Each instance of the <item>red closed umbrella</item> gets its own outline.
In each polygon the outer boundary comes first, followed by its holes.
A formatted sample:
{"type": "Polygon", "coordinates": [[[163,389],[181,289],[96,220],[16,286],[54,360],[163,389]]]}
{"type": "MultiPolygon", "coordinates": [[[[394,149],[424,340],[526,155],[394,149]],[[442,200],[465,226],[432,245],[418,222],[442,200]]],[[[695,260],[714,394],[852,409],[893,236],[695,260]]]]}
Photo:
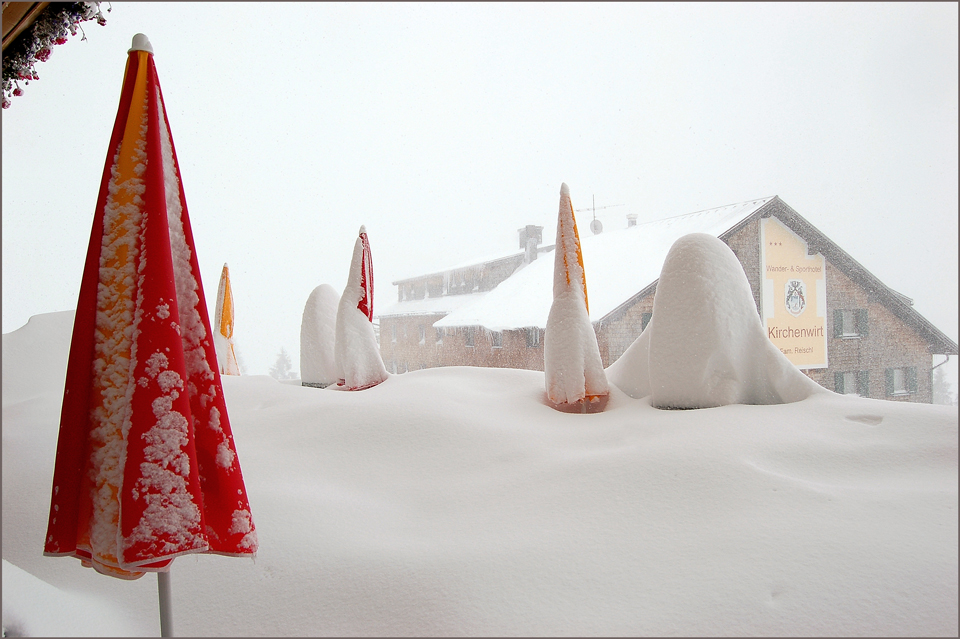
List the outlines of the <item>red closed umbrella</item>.
{"type": "Polygon", "coordinates": [[[357,308],[366,315],[367,319],[371,322],[373,321],[373,274],[372,255],[368,236],[363,225],[361,225],[358,240],[362,248],[360,266],[360,288],[362,292],[357,308]]]}
{"type": "Polygon", "coordinates": [[[148,571],[167,572],[174,557],[195,552],[252,557],[257,549],[257,539],[227,413],[182,183],[149,41],[138,33],[128,54],[119,108],[107,155],[81,285],[69,356],[44,555],[75,557],[103,574],[126,579],[136,579],[148,571]]]}
{"type": "Polygon", "coordinates": [[[334,359],[339,380],[337,387],[349,390],[363,390],[377,385],[386,380],[388,375],[380,354],[372,322],[373,316],[373,276],[372,257],[369,240],[365,227],[361,225],[355,244],[347,284],[342,294],[338,305],[335,334],[334,359]]]}

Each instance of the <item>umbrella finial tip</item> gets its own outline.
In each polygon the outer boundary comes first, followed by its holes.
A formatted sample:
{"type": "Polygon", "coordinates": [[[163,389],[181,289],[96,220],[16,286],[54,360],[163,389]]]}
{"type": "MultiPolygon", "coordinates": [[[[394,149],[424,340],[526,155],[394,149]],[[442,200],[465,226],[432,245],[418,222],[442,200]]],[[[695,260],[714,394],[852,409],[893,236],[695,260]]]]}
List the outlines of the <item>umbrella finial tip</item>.
{"type": "Polygon", "coordinates": [[[152,46],[147,36],[139,32],[138,34],[134,35],[132,41],[132,46],[127,52],[140,50],[148,52],[152,54],[154,53],[152,46]]]}
{"type": "Polygon", "coordinates": [[[361,225],[359,232],[361,235],[366,233],[365,225],[361,225]]]}
{"type": "Polygon", "coordinates": [[[569,189],[566,183],[565,182],[561,184],[561,195],[564,195],[569,196],[569,189]]]}

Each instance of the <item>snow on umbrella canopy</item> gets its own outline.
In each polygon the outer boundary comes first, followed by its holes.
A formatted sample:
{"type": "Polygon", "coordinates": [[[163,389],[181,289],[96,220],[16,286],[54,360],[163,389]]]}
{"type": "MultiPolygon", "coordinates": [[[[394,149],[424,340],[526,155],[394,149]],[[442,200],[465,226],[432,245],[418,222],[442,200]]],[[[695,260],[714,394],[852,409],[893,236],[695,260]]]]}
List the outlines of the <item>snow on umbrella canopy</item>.
{"type": "Polygon", "coordinates": [[[570,412],[598,412],[603,410],[609,395],[609,387],[603,368],[595,332],[589,319],[586,279],[581,246],[568,187],[564,182],[561,187],[557,227],[554,272],[554,299],[548,317],[544,340],[544,365],[547,402],[559,410],[570,412]]]}
{"type": "Polygon", "coordinates": [[[340,299],[337,312],[334,353],[338,379],[337,387],[344,387],[348,390],[363,390],[383,382],[388,376],[379,351],[372,323],[373,313],[373,275],[371,250],[365,227],[361,226],[354,248],[347,284],[340,299]]]}
{"type": "Polygon", "coordinates": [[[69,356],[44,555],[74,556],[103,574],[133,580],[148,571],[166,571],[175,556],[202,552],[251,557],[257,550],[257,539],[228,419],[182,183],[149,41],[139,33],[128,55],[120,102],[103,174],[81,285],[69,356]]]}
{"type": "Polygon", "coordinates": [[[234,321],[234,306],[232,290],[230,282],[228,265],[224,263],[219,284],[215,313],[216,329],[214,333],[215,349],[217,353],[219,373],[230,375],[240,375],[239,365],[235,354],[233,341],[234,321]]]}

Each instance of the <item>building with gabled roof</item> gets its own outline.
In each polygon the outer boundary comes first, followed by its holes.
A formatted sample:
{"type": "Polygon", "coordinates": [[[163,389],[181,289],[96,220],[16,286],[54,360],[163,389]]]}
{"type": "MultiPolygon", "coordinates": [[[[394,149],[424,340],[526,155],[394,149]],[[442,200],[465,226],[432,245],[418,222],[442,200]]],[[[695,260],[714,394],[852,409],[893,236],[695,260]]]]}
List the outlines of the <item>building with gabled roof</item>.
{"type": "MultiPolygon", "coordinates": [[[[933,355],[957,355],[957,344],[915,310],[909,298],[889,288],[776,195],[641,224],[629,215],[626,227],[593,235],[581,234],[591,319],[596,331],[604,366],[611,364],[635,341],[652,317],[654,296],[662,264],[673,242],[689,233],[707,233],[724,240],[741,262],[769,336],[792,361],[818,383],[831,390],[882,399],[931,403],[933,355]]],[[[537,259],[555,248],[539,244],[542,227],[529,226],[519,230],[521,253],[393,282],[398,288],[398,301],[379,312],[381,354],[390,372],[454,365],[524,368],[543,371],[543,333],[552,301],[553,259],[537,259]]]]}

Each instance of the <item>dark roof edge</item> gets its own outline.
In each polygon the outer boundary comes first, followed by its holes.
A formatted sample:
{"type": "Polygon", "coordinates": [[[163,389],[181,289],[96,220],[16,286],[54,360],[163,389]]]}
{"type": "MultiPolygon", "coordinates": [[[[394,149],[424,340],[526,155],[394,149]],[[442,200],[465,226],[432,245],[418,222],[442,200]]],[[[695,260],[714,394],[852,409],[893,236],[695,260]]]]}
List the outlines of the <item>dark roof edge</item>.
{"type": "MultiPolygon", "coordinates": [[[[446,269],[426,274],[399,279],[391,282],[392,285],[396,285],[443,275],[449,273],[481,266],[485,267],[487,266],[518,259],[524,257],[524,252],[518,252],[502,257],[478,262],[471,264],[446,269]]],[[[550,252],[556,248],[554,243],[549,245],[542,245],[537,247],[538,254],[550,252]]]]}
{"type": "Polygon", "coordinates": [[[447,273],[500,262],[504,262],[515,259],[523,256],[523,252],[518,252],[499,258],[494,259],[442,270],[420,275],[399,279],[391,282],[392,285],[397,285],[408,282],[420,280],[443,275],[447,273]]]}
{"type": "Polygon", "coordinates": [[[626,311],[642,299],[655,292],[659,279],[658,278],[622,303],[595,322],[595,324],[601,324],[619,319],[626,311]]]}

